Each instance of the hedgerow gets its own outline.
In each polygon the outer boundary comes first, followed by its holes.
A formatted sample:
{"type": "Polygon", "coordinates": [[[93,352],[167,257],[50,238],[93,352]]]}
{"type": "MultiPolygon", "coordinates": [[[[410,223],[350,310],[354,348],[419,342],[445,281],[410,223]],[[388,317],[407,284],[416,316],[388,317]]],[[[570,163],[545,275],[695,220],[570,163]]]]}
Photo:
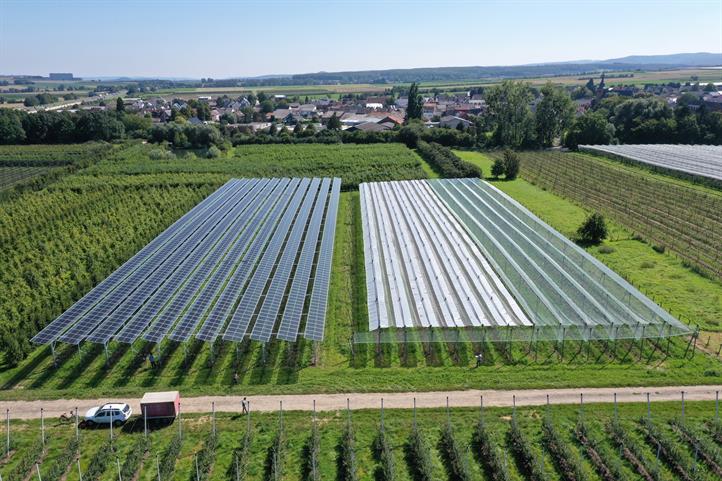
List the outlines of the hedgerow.
{"type": "Polygon", "coordinates": [[[304,448],[303,457],[303,479],[307,481],[319,481],[321,478],[319,464],[319,459],[321,451],[320,441],[320,433],[315,419],[312,424],[311,433],[304,448]]]}
{"type": "Polygon", "coordinates": [[[555,463],[562,478],[567,481],[586,481],[588,478],[584,470],[582,462],[577,453],[574,452],[566,441],[555,427],[551,416],[545,416],[542,427],[542,439],[547,449],[550,453],[555,463]]]}
{"type": "Polygon", "coordinates": [[[229,479],[235,481],[242,481],[246,479],[247,473],[247,469],[250,458],[251,438],[251,431],[246,431],[243,436],[240,447],[235,448],[232,453],[232,461],[227,473],[229,479]]]}
{"type": "Polygon", "coordinates": [[[611,420],[607,426],[607,430],[616,446],[620,449],[621,454],[633,468],[638,475],[642,477],[645,481],[662,481],[666,479],[656,463],[647,457],[641,445],[634,439],[629,434],[625,427],[616,420],[611,420]]]}
{"type": "Polygon", "coordinates": [[[478,450],[479,456],[488,479],[492,481],[510,481],[511,478],[506,461],[503,457],[500,450],[494,441],[482,418],[480,418],[475,429],[472,439],[472,442],[476,450],[478,450]]]}
{"type": "Polygon", "coordinates": [[[283,477],[284,465],[285,437],[284,429],[282,424],[280,424],[271,446],[269,447],[266,458],[265,479],[269,481],[275,481],[283,477]]]}
{"type": "Polygon", "coordinates": [[[482,171],[476,166],[464,161],[455,154],[449,149],[438,144],[419,141],[417,144],[417,151],[421,157],[425,160],[441,175],[448,178],[482,177],[482,171]]]}
{"type": "Polygon", "coordinates": [[[511,428],[508,434],[510,449],[516,460],[520,470],[530,481],[545,481],[548,479],[542,463],[538,457],[534,453],[531,444],[515,418],[511,420],[511,428]]]}
{"type": "Polygon", "coordinates": [[[433,466],[431,459],[431,450],[415,422],[406,444],[406,459],[414,481],[434,481],[433,466]]]}

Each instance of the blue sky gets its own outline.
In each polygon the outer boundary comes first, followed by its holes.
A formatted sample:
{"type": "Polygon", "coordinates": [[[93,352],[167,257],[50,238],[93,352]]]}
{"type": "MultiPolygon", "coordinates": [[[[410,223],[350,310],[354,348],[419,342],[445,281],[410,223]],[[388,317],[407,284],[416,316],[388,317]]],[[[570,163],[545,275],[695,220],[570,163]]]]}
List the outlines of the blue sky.
{"type": "Polygon", "coordinates": [[[471,65],[506,65],[579,59],[602,59],[629,55],[707,51],[722,52],[722,0],[555,0],[547,1],[525,0],[264,0],[0,0],[0,74],[46,74],[52,71],[68,71],[80,76],[104,76],[223,77],[344,70],[471,65]]]}

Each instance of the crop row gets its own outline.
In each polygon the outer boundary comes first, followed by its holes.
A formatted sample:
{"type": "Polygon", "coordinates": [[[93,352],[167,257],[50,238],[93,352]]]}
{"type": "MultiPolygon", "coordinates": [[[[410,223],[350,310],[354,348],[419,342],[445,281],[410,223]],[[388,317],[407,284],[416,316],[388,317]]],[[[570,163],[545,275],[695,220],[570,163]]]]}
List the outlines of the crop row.
{"type": "Polygon", "coordinates": [[[669,181],[658,179],[649,173],[615,166],[608,161],[578,154],[527,152],[522,155],[522,176],[531,182],[556,193],[609,215],[622,225],[645,236],[653,243],[670,249],[691,264],[713,276],[722,276],[722,218],[718,215],[722,208],[722,197],[711,191],[685,185],[679,181],[669,181]]]}
{"type": "Polygon", "coordinates": [[[85,174],[121,174],[130,175],[170,173],[213,173],[239,177],[342,177],[343,189],[353,189],[361,182],[426,178],[420,158],[411,150],[400,144],[338,145],[307,144],[303,145],[256,145],[238,146],[216,158],[200,159],[192,154],[182,154],[163,160],[150,160],[150,152],[158,147],[143,145],[133,146],[86,170],[85,174]]]}
{"type": "Polygon", "coordinates": [[[56,166],[73,164],[79,167],[87,166],[108,154],[113,150],[113,145],[100,142],[92,142],[84,144],[50,145],[0,145],[0,166],[56,166]]]}
{"type": "Polygon", "coordinates": [[[669,416],[637,417],[643,407],[619,406],[631,412],[620,420],[596,411],[572,421],[574,408],[557,408],[541,413],[538,408],[523,408],[509,416],[492,414],[496,408],[478,414],[469,409],[457,412],[421,411],[418,424],[409,411],[393,411],[387,425],[370,412],[347,413],[323,413],[309,421],[306,413],[254,414],[254,419],[221,415],[216,423],[208,416],[179,419],[172,426],[152,429],[147,440],[136,422],[116,431],[112,441],[106,428],[80,432],[78,439],[67,425],[47,427],[45,448],[29,441],[39,423],[29,422],[22,428],[16,424],[14,433],[26,439],[0,463],[2,479],[24,479],[39,467],[44,479],[78,480],[76,466],[81,467],[83,480],[112,481],[121,473],[122,479],[165,480],[311,480],[325,479],[390,481],[408,479],[417,481],[486,479],[494,481],[550,480],[659,481],[718,479],[719,447],[708,431],[709,425],[698,417],[686,421],[669,416]]]}
{"type": "Polygon", "coordinates": [[[37,167],[11,166],[13,167],[0,166],[0,190],[6,189],[18,183],[43,174],[49,171],[49,168],[45,167],[37,167]]]}

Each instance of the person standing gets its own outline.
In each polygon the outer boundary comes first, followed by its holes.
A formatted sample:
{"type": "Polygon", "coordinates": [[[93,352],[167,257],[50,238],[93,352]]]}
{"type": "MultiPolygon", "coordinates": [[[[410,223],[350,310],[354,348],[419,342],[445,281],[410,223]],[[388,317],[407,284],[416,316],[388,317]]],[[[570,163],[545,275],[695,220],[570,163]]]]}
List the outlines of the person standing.
{"type": "Polygon", "coordinates": [[[155,357],[154,356],[152,352],[150,352],[148,357],[151,368],[155,369],[156,365],[155,357]]]}
{"type": "Polygon", "coordinates": [[[248,414],[248,402],[246,398],[247,397],[244,397],[241,402],[242,410],[242,414],[248,414]]]}
{"type": "Polygon", "coordinates": [[[483,364],[483,355],[481,351],[480,351],[476,354],[475,359],[476,357],[476,366],[477,368],[482,366],[483,364]]]}

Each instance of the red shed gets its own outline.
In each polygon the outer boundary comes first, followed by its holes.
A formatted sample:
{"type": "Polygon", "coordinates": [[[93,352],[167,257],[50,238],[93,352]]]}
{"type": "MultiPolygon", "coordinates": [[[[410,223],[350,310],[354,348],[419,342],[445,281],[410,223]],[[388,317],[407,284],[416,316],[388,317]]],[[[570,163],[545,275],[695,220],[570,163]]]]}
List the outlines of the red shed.
{"type": "Polygon", "coordinates": [[[180,396],[179,391],[170,391],[166,392],[157,392],[145,393],[140,403],[142,416],[147,416],[147,419],[174,418],[178,415],[180,407],[180,396]]]}

